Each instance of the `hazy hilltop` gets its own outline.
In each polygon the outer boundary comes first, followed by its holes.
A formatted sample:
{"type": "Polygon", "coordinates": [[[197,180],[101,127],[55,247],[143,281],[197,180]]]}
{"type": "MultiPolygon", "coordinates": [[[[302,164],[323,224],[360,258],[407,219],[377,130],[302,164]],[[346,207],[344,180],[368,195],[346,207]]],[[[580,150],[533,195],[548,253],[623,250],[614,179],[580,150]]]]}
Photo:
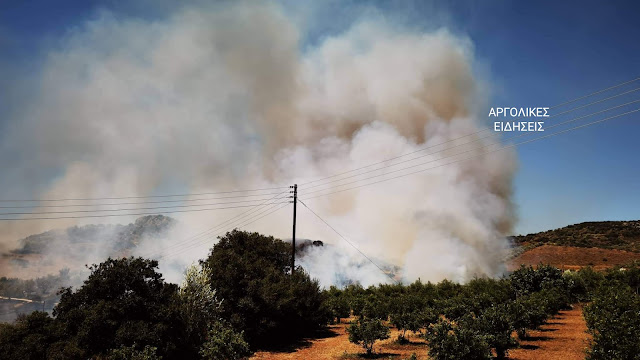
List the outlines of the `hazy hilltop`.
{"type": "Polygon", "coordinates": [[[130,256],[135,248],[139,248],[142,244],[161,240],[170,234],[171,229],[177,226],[177,221],[172,218],[161,215],[152,215],[138,218],[134,222],[125,225],[117,224],[108,224],[76,226],[60,229],[51,230],[20,239],[16,248],[0,254],[0,275],[9,277],[30,278],[40,277],[49,274],[56,274],[62,268],[78,269],[83,268],[85,264],[90,264],[101,261],[108,257],[130,256]]]}
{"type": "Polygon", "coordinates": [[[19,246],[15,249],[0,255],[0,321],[12,321],[19,314],[41,309],[50,310],[59,298],[57,291],[62,287],[80,284],[86,275],[84,265],[103,261],[108,257],[129,256],[133,250],[144,242],[158,240],[167,235],[172,228],[178,224],[173,218],[161,215],[152,215],[138,218],[132,223],[125,225],[118,224],[73,226],[65,229],[58,229],[32,235],[19,240],[19,246]],[[20,298],[23,300],[11,300],[7,298],[20,298]]]}
{"type": "Polygon", "coordinates": [[[29,236],[19,241],[20,247],[10,252],[17,254],[44,254],[50,249],[60,250],[61,248],[94,246],[99,243],[106,244],[115,252],[127,250],[139,245],[144,237],[155,237],[163,235],[176,224],[176,220],[162,215],[151,215],[137,218],[134,223],[123,225],[119,224],[74,226],[69,228],[52,230],[29,236]]]}
{"type": "Polygon", "coordinates": [[[516,244],[525,247],[532,247],[542,245],[551,245],[596,248],[622,250],[636,252],[640,252],[640,220],[634,220],[630,221],[615,221],[585,222],[571,225],[561,228],[532,234],[513,236],[512,239],[516,244]]]}

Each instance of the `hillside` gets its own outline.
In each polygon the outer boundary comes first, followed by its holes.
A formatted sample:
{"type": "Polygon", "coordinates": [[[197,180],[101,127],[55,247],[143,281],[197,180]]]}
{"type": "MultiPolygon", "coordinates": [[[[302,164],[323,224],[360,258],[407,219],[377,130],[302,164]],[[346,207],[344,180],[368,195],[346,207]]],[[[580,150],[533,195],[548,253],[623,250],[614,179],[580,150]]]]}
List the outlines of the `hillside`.
{"type": "Polygon", "coordinates": [[[97,243],[108,244],[113,252],[129,249],[138,245],[144,237],[154,237],[163,234],[176,224],[176,220],[162,215],[151,215],[138,218],[135,222],[127,225],[116,224],[75,226],[64,229],[51,230],[46,232],[29,236],[19,241],[20,247],[12,251],[13,254],[39,254],[46,253],[48,249],[55,249],[66,248],[70,246],[77,247],[88,246],[95,247],[97,243]]]}
{"type": "Polygon", "coordinates": [[[167,235],[177,223],[174,219],[160,215],[139,217],[132,223],[125,225],[116,224],[75,226],[64,229],[56,229],[37,234],[31,235],[19,240],[16,248],[0,254],[0,270],[2,276],[26,279],[40,277],[49,274],[56,274],[60,269],[67,268],[73,269],[84,268],[85,264],[101,261],[108,256],[126,256],[131,254],[131,250],[139,246],[146,241],[153,241],[167,235]]]}
{"type": "Polygon", "coordinates": [[[102,261],[108,256],[118,256],[127,255],[131,250],[145,241],[152,241],[165,235],[177,224],[176,220],[162,215],[139,217],[132,223],[125,225],[116,224],[75,226],[64,229],[58,229],[32,235],[19,240],[17,248],[0,255],[0,321],[12,321],[19,314],[43,308],[50,311],[59,298],[56,293],[62,287],[81,283],[80,278],[84,276],[84,265],[102,261]],[[23,298],[17,300],[8,298],[23,298]]]}
{"type": "Polygon", "coordinates": [[[640,221],[619,221],[587,222],[571,225],[561,228],[532,234],[516,236],[511,238],[516,248],[507,264],[511,271],[522,264],[535,266],[540,263],[550,264],[563,269],[576,269],[587,266],[600,270],[616,266],[620,266],[636,260],[640,260],[640,221]]]}
{"type": "Polygon", "coordinates": [[[622,250],[634,252],[640,252],[640,220],[635,220],[631,221],[615,221],[587,222],[571,225],[561,228],[532,234],[513,236],[512,239],[515,244],[529,248],[541,245],[552,245],[578,247],[610,249],[622,250]]]}

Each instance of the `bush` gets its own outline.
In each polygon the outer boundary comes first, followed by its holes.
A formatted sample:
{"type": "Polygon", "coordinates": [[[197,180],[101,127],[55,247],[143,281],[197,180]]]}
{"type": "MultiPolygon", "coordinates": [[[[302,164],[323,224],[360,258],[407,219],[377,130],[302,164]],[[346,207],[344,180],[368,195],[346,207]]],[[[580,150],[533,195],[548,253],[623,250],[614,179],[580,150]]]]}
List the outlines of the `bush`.
{"type": "Polygon", "coordinates": [[[372,318],[372,319],[361,317],[357,320],[352,322],[346,330],[349,335],[349,341],[356,344],[360,344],[366,351],[369,356],[372,352],[374,343],[378,340],[388,339],[390,336],[390,329],[380,319],[372,318]]]}
{"type": "Polygon", "coordinates": [[[442,314],[446,317],[451,320],[455,320],[463,317],[469,313],[469,299],[462,296],[455,296],[457,297],[443,299],[438,302],[438,306],[441,310],[442,314]]]}
{"type": "Polygon", "coordinates": [[[376,318],[384,321],[388,320],[389,316],[389,310],[387,305],[388,301],[383,297],[376,294],[370,294],[366,300],[362,311],[362,315],[369,318],[376,318]]]}
{"type": "Polygon", "coordinates": [[[117,349],[112,350],[106,360],[159,360],[163,358],[156,355],[157,348],[146,345],[142,350],[138,350],[135,344],[131,346],[123,346],[117,349]]]}
{"type": "Polygon", "coordinates": [[[631,288],[619,283],[609,283],[608,286],[602,287],[595,297],[592,303],[585,307],[583,311],[589,333],[593,336],[590,349],[587,354],[587,360],[600,360],[609,359],[613,360],[640,359],[640,343],[637,338],[640,331],[640,299],[631,288]]]}
{"type": "Polygon", "coordinates": [[[193,347],[200,348],[208,334],[209,327],[214,323],[219,322],[219,317],[221,302],[217,299],[215,290],[212,289],[209,283],[210,274],[207,268],[203,268],[196,265],[193,265],[186,269],[184,280],[179,289],[179,294],[181,305],[181,314],[185,322],[186,326],[187,335],[191,342],[193,347]]]}
{"type": "Polygon", "coordinates": [[[20,315],[15,324],[0,324],[0,353],[4,359],[42,359],[47,358],[48,350],[51,344],[57,341],[61,338],[60,332],[56,326],[53,319],[45,312],[36,311],[28,315],[20,315]]]}
{"type": "Polygon", "coordinates": [[[511,322],[516,330],[518,336],[521,340],[526,338],[528,329],[532,330],[537,329],[544,323],[547,318],[547,315],[544,311],[542,305],[529,297],[522,297],[508,304],[509,310],[509,314],[511,318],[511,322]]]}
{"type": "Polygon", "coordinates": [[[220,359],[231,360],[236,360],[248,357],[251,353],[248,345],[243,338],[241,333],[237,333],[227,326],[220,322],[218,322],[213,324],[208,333],[207,338],[200,351],[202,358],[206,360],[216,360],[220,359]]]}
{"type": "Polygon", "coordinates": [[[518,343],[511,335],[514,330],[514,326],[509,313],[509,308],[505,305],[496,305],[496,306],[486,309],[478,319],[477,321],[480,332],[486,335],[486,340],[489,346],[495,349],[497,359],[504,359],[507,354],[508,349],[516,347],[518,343]]]}
{"type": "Polygon", "coordinates": [[[392,310],[390,316],[390,323],[402,332],[398,338],[401,342],[406,340],[406,331],[418,332],[425,324],[424,317],[426,314],[423,313],[422,306],[420,299],[414,296],[404,295],[393,299],[391,306],[392,310]]]}
{"type": "Polygon", "coordinates": [[[342,318],[346,318],[350,316],[351,311],[349,301],[346,294],[341,291],[334,286],[331,286],[329,290],[326,291],[326,298],[325,305],[328,310],[338,324],[342,318]]]}
{"type": "Polygon", "coordinates": [[[246,339],[250,345],[258,347],[288,340],[298,336],[306,331],[312,331],[329,322],[331,316],[323,305],[325,296],[320,290],[318,282],[311,279],[301,268],[297,268],[294,274],[290,274],[290,244],[259,234],[235,230],[224,235],[213,248],[208,258],[200,263],[210,272],[209,283],[223,301],[221,307],[221,316],[237,331],[243,331],[246,339]]]}
{"type": "Polygon", "coordinates": [[[483,360],[491,358],[491,352],[485,336],[476,331],[476,326],[472,325],[473,319],[467,318],[455,324],[448,319],[442,319],[437,323],[431,326],[426,333],[425,337],[429,344],[429,355],[431,359],[438,360],[456,360],[460,359],[471,360],[483,360]]]}
{"type": "Polygon", "coordinates": [[[559,286],[563,284],[562,271],[554,267],[547,265],[539,265],[537,269],[534,269],[530,266],[526,268],[523,264],[520,268],[512,273],[509,278],[513,288],[517,296],[521,296],[540,291],[544,289],[559,286]]]}

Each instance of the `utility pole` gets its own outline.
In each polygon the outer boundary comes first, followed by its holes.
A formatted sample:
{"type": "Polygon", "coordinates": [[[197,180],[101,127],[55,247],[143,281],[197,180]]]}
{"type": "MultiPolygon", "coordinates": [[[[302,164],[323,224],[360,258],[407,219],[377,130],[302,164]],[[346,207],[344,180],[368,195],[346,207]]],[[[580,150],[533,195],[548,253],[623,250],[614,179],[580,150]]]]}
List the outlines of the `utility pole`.
{"type": "Polygon", "coordinates": [[[292,244],[292,248],[291,271],[292,276],[295,268],[295,263],[296,241],[296,216],[297,194],[297,183],[290,187],[293,188],[293,225],[292,244]]]}

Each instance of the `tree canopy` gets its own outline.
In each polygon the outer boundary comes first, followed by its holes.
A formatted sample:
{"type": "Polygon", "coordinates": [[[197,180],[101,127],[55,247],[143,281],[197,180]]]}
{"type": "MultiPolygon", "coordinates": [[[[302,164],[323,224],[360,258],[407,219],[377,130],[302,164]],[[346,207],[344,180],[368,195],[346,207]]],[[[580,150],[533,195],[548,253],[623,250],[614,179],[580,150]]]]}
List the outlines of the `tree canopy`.
{"type": "Polygon", "coordinates": [[[311,331],[327,323],[331,315],[323,305],[324,297],[316,280],[312,280],[300,266],[290,275],[290,245],[273,237],[249,232],[235,230],[221,237],[202,264],[209,272],[211,285],[223,301],[221,305],[221,316],[238,331],[243,331],[248,342],[253,346],[260,346],[279,342],[307,331],[311,331]]]}

